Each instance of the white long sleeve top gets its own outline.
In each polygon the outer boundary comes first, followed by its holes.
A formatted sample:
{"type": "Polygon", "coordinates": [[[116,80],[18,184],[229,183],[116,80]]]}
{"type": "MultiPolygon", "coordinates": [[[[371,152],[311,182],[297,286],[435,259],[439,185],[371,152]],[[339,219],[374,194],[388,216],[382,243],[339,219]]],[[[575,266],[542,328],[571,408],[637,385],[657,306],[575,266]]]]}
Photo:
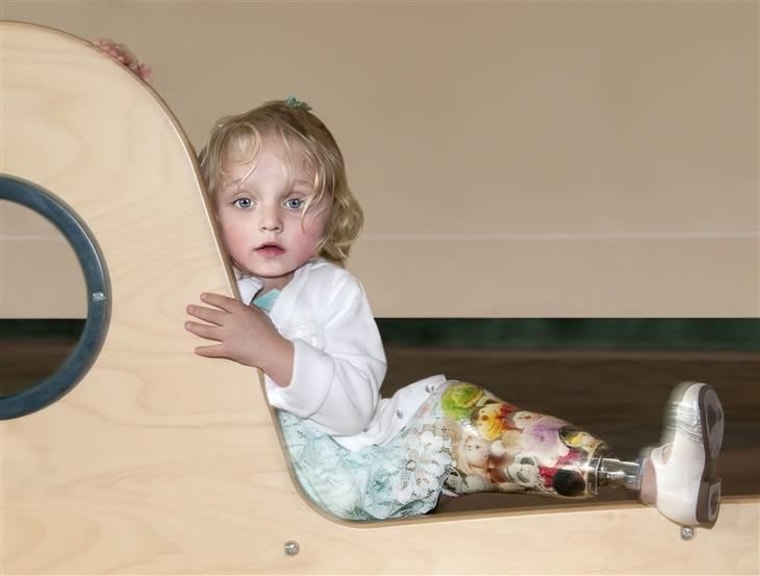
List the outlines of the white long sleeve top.
{"type": "MultiPolygon", "coordinates": [[[[381,337],[363,287],[358,279],[347,270],[323,260],[316,260],[297,270],[293,278],[282,290],[269,315],[281,335],[289,339],[294,345],[293,375],[289,386],[280,387],[264,374],[266,395],[271,405],[305,419],[349,449],[356,449],[371,444],[381,444],[389,440],[406,424],[426,398],[446,379],[442,376],[434,376],[402,388],[391,398],[381,399],[380,388],[386,372],[386,360],[381,337]]],[[[254,278],[242,278],[238,283],[242,300],[249,303],[261,287],[261,282],[254,278]]]]}

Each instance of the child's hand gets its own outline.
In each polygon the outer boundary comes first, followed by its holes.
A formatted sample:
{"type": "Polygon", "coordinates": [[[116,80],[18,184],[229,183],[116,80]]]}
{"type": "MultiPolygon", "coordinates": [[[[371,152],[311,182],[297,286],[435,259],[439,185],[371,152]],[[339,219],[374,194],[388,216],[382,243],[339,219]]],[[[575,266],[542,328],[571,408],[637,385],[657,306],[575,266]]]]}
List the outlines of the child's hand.
{"type": "Polygon", "coordinates": [[[200,300],[213,307],[193,305],[187,307],[188,314],[204,322],[189,321],[185,323],[186,330],[202,338],[216,342],[215,344],[197,347],[194,351],[200,356],[230,359],[245,365],[260,368],[273,380],[281,386],[287,386],[292,378],[293,355],[293,344],[280,335],[268,316],[254,306],[247,306],[238,300],[217,294],[203,293],[200,300]]]}
{"type": "Polygon", "coordinates": [[[135,55],[124,45],[116,42],[110,39],[95,39],[92,43],[113,59],[119,62],[128,68],[144,81],[148,82],[152,74],[152,70],[150,66],[139,61],[135,55]]]}

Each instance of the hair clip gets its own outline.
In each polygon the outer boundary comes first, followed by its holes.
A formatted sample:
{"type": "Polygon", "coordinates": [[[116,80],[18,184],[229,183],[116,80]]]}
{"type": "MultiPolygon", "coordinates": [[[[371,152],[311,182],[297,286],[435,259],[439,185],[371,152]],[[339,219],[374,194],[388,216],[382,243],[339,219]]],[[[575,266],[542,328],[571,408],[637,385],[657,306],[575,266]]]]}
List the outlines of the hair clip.
{"type": "Polygon", "coordinates": [[[294,96],[289,96],[285,101],[285,103],[288,107],[305,109],[303,110],[307,111],[312,110],[311,106],[304,102],[298,99],[294,96]]]}

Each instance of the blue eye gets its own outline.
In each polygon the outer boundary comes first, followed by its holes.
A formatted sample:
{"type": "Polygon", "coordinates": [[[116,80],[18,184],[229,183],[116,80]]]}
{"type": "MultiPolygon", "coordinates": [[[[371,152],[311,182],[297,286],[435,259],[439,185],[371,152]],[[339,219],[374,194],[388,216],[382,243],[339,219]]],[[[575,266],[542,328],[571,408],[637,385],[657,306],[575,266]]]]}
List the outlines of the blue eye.
{"type": "Polygon", "coordinates": [[[298,198],[291,198],[287,200],[284,203],[287,208],[292,209],[299,209],[303,207],[305,203],[304,199],[298,198]]]}
{"type": "Polygon", "coordinates": [[[237,207],[240,208],[245,209],[250,208],[253,204],[252,200],[249,198],[239,198],[235,200],[234,200],[232,204],[237,207]]]}

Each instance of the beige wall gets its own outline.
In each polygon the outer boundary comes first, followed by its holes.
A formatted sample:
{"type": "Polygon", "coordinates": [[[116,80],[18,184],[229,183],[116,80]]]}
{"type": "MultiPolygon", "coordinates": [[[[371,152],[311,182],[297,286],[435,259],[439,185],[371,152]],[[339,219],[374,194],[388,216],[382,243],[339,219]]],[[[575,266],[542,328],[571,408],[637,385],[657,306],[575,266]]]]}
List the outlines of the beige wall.
{"type": "MultiPolygon", "coordinates": [[[[125,42],[156,69],[154,83],[197,147],[217,116],[241,111],[265,100],[295,94],[311,103],[332,129],[345,151],[352,183],[367,212],[367,226],[350,266],[363,277],[378,316],[756,316],[760,314],[760,263],[758,155],[758,4],[754,2],[466,3],[63,2],[2,0],[0,18],[45,24],[87,38],[106,36],[125,42]]],[[[0,207],[1,317],[75,317],[85,314],[82,281],[70,250],[54,231],[5,201],[0,207]]]]}

